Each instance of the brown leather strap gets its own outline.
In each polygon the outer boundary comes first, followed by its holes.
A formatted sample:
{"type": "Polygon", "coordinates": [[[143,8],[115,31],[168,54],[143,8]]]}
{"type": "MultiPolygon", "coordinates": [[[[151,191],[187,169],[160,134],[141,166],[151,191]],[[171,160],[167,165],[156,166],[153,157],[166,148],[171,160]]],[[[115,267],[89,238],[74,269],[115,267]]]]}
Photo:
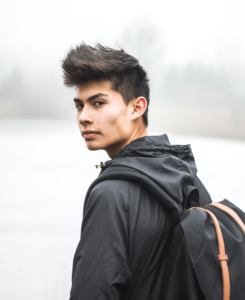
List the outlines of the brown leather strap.
{"type": "Polygon", "coordinates": [[[221,203],[210,203],[212,204],[207,204],[213,206],[225,212],[229,215],[235,220],[242,230],[245,235],[245,225],[238,215],[237,215],[235,211],[225,205],[221,203]]]}
{"type": "Polygon", "coordinates": [[[212,217],[215,227],[217,235],[217,237],[219,252],[218,259],[219,259],[221,263],[221,267],[223,280],[223,300],[230,300],[230,283],[229,272],[227,262],[228,257],[225,253],[225,247],[222,233],[217,219],[214,214],[210,211],[200,207],[194,207],[190,209],[198,208],[206,212],[212,217]]]}

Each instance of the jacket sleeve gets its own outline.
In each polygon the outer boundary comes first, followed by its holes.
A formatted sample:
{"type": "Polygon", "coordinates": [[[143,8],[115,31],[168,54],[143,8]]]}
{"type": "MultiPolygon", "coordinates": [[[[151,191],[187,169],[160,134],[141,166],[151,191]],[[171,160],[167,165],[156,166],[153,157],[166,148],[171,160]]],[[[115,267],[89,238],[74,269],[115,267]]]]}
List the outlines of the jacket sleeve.
{"type": "Polygon", "coordinates": [[[123,299],[128,288],[131,276],[127,261],[128,257],[127,250],[128,246],[128,204],[125,195],[125,191],[115,190],[109,184],[106,188],[103,184],[99,189],[100,184],[95,187],[90,195],[83,220],[81,238],[76,251],[73,264],[72,284],[70,300],[119,300],[123,299]]]}

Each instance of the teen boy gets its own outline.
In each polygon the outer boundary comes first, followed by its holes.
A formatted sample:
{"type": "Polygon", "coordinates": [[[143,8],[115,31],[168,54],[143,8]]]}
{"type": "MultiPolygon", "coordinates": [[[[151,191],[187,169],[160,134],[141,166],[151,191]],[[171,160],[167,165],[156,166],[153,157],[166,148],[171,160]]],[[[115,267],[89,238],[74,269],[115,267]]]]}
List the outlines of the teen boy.
{"type": "Polygon", "coordinates": [[[77,122],[88,149],[93,150],[105,149],[111,160],[101,165],[101,174],[88,190],[85,200],[81,236],[74,258],[70,300],[117,300],[121,299],[148,300],[159,300],[163,284],[162,279],[165,270],[172,231],[186,204],[195,201],[198,186],[201,198],[208,202],[210,197],[196,175],[197,171],[190,146],[172,146],[165,134],[160,136],[148,136],[147,132],[149,103],[150,99],[147,73],[135,58],[121,50],[106,48],[100,45],[93,47],[83,44],[68,52],[62,64],[65,85],[76,88],[76,95],[74,102],[77,109],[77,122]]]}

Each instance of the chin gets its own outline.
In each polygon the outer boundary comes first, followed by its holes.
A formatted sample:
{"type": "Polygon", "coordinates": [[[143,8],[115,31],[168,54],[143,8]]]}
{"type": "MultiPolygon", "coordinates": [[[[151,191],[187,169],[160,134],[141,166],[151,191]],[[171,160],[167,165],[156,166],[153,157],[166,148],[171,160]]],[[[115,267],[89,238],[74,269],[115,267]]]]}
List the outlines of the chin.
{"type": "Polygon", "coordinates": [[[94,151],[103,149],[103,145],[99,145],[101,144],[97,142],[90,140],[92,141],[86,141],[86,145],[87,147],[90,151],[94,151]]]}

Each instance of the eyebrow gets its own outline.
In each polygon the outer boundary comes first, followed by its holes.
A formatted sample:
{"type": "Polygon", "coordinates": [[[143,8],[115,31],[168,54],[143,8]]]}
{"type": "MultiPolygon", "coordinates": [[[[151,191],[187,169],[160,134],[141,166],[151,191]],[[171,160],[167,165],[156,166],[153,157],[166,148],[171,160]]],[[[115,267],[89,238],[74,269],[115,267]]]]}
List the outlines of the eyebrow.
{"type": "MultiPolygon", "coordinates": [[[[99,93],[96,94],[91,96],[85,101],[89,102],[92,101],[97,98],[103,96],[109,96],[107,94],[99,93]]],[[[77,102],[82,103],[82,101],[80,99],[76,98],[74,98],[74,102],[77,102]]]]}

